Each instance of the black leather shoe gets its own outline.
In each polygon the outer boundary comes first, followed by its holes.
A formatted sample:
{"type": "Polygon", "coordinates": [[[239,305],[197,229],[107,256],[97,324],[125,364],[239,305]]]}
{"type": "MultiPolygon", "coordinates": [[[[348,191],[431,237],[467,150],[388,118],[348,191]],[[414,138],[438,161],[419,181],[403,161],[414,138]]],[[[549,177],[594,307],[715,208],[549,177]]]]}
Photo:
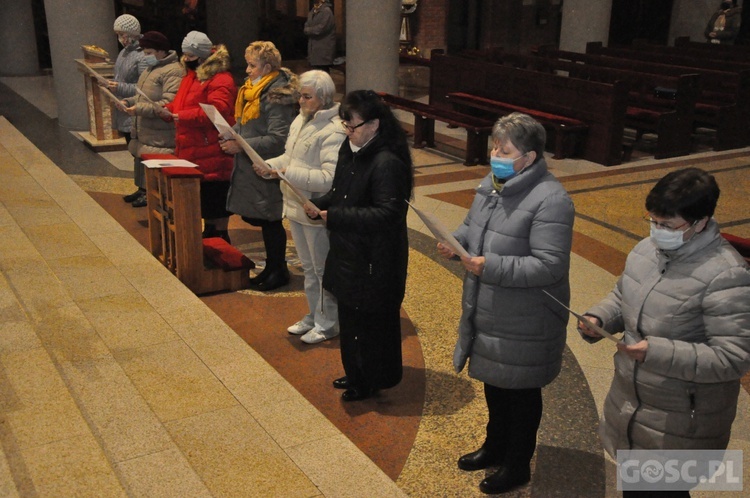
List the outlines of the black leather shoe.
{"type": "Polygon", "coordinates": [[[481,482],[479,487],[482,492],[486,494],[497,494],[506,492],[525,484],[530,481],[530,471],[528,467],[522,469],[505,467],[503,466],[495,473],[486,478],[481,482]]]}
{"type": "Polygon", "coordinates": [[[124,202],[129,203],[131,203],[137,199],[142,195],[145,194],[145,190],[139,188],[139,189],[132,193],[124,196],[123,197],[124,202]]]}
{"type": "Polygon", "coordinates": [[[290,279],[288,268],[282,268],[284,269],[275,270],[271,272],[262,280],[258,283],[251,286],[255,289],[261,291],[270,291],[288,284],[290,279]]]}
{"type": "Polygon", "coordinates": [[[334,388],[339,389],[348,389],[351,387],[348,380],[347,376],[343,376],[343,377],[336,379],[332,382],[334,388]]]}
{"type": "Polygon", "coordinates": [[[363,388],[353,387],[349,387],[341,396],[342,400],[346,402],[363,400],[371,397],[374,393],[374,391],[369,389],[363,388]]]}
{"type": "Polygon", "coordinates": [[[483,446],[474,452],[461,456],[458,461],[458,468],[467,471],[475,471],[501,464],[503,459],[502,457],[492,453],[483,446]]]}
{"type": "Polygon", "coordinates": [[[144,193],[136,199],[131,203],[132,207],[137,208],[141,207],[145,207],[147,205],[147,201],[146,194],[144,193]]]}

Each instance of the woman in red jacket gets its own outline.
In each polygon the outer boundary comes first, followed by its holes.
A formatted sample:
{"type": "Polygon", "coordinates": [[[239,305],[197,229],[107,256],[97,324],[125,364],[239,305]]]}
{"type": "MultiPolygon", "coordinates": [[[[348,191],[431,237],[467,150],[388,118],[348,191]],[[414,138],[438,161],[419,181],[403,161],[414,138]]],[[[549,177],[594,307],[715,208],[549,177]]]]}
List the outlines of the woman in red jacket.
{"type": "Polygon", "coordinates": [[[192,30],[182,41],[182,62],[187,70],[174,101],[164,107],[168,112],[164,117],[174,120],[176,129],[175,156],[196,163],[204,176],[201,186],[201,212],[204,219],[204,237],[221,237],[229,241],[227,227],[230,214],[225,208],[229,181],[233,165],[233,156],[224,153],[219,145],[219,134],[199,104],[211,104],[218,110],[230,125],[234,124],[234,105],[237,93],[237,89],[231,74],[229,53],[224,45],[214,46],[206,34],[192,30]]]}

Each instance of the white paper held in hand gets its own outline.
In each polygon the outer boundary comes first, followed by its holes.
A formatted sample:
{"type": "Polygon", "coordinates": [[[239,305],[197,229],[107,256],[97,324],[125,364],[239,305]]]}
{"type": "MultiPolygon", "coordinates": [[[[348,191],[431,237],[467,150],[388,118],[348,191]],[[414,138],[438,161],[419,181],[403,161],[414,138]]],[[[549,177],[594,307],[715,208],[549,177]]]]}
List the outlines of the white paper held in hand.
{"type": "Polygon", "coordinates": [[[254,165],[257,165],[269,172],[273,170],[277,173],[280,179],[286,183],[297,197],[303,206],[307,206],[317,214],[321,211],[293,185],[288,180],[279,169],[277,170],[268,165],[247,142],[243,137],[238,134],[228,123],[217,109],[213,105],[200,103],[200,106],[211,121],[223,139],[228,140],[236,140],[239,145],[249,158],[254,165]]]}
{"type": "Polygon", "coordinates": [[[136,86],[136,92],[147,100],[148,103],[155,104],[155,102],[146,95],[145,92],[136,86]]]}
{"type": "Polygon", "coordinates": [[[566,310],[580,321],[587,327],[593,330],[602,336],[616,343],[621,342],[617,338],[605,330],[594,323],[590,322],[586,317],[573,311],[548,292],[545,290],[541,290],[543,292],[566,310]]]}
{"type": "Polygon", "coordinates": [[[457,240],[452,234],[440,221],[437,217],[430,213],[423,212],[407,201],[405,202],[412,208],[439,242],[451,249],[456,254],[463,257],[471,257],[470,255],[457,240]]]}

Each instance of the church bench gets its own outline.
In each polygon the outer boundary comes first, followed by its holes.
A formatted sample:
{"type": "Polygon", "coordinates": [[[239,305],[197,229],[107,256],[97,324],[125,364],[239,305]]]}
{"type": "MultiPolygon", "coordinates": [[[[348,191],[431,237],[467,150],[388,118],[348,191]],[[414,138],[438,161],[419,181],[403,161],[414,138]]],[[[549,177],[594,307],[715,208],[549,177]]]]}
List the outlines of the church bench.
{"type": "Polygon", "coordinates": [[[514,112],[520,112],[528,115],[539,121],[546,129],[552,129],[554,159],[560,159],[572,157],[577,149],[580,149],[588,127],[585,123],[579,120],[551,113],[542,112],[537,110],[461,92],[452,92],[447,95],[449,101],[453,103],[458,109],[465,108],[475,109],[489,113],[496,117],[504,116],[514,112]]]}
{"type": "Polygon", "coordinates": [[[579,121],[588,127],[585,141],[582,146],[581,157],[590,161],[605,165],[621,164],[623,157],[623,138],[625,111],[627,103],[627,84],[623,82],[609,84],[589,81],[511,67],[432,52],[431,61],[430,90],[430,105],[453,110],[453,104],[448,96],[452,93],[465,93],[552,115],[562,116],[579,121]]]}
{"type": "Polygon", "coordinates": [[[488,139],[493,127],[494,121],[456,112],[450,109],[439,108],[423,103],[383,92],[377,92],[383,101],[391,107],[412,113],[414,117],[414,148],[431,147],[435,147],[434,128],[435,121],[445,122],[450,126],[464,128],[467,134],[466,143],[466,149],[464,165],[487,164],[488,139]]]}

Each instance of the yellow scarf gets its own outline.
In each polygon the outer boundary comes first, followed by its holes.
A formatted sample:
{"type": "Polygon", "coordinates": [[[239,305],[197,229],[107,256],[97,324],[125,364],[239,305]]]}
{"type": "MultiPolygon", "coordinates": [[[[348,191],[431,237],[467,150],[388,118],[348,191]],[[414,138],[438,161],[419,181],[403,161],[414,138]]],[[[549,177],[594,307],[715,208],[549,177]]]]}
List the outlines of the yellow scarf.
{"type": "Polygon", "coordinates": [[[280,73],[277,71],[274,71],[262,77],[258,83],[254,85],[250,80],[246,81],[238,93],[235,108],[235,118],[243,124],[252,119],[257,119],[260,115],[260,92],[280,73]]]}

